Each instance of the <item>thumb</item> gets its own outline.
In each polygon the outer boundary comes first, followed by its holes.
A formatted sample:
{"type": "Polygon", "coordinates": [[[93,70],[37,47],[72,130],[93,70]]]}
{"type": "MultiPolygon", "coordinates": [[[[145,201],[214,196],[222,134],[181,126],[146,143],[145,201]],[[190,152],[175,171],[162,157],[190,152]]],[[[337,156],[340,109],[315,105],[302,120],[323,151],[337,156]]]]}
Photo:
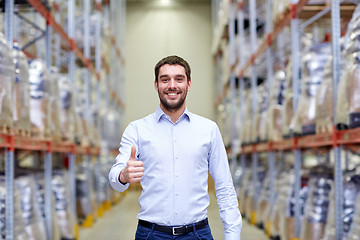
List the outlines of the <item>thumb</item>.
{"type": "Polygon", "coordinates": [[[135,153],[136,155],[136,147],[134,146],[132,146],[131,150],[131,154],[130,159],[136,160],[135,153]]]}

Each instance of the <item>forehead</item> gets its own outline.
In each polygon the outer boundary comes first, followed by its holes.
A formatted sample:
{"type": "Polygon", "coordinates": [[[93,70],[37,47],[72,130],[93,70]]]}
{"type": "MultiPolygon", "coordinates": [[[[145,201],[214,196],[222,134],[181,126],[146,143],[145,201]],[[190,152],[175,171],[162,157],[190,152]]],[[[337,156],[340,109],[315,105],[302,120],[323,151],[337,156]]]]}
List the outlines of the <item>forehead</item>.
{"type": "Polygon", "coordinates": [[[186,76],[185,69],[183,66],[176,64],[172,65],[168,64],[164,64],[166,65],[161,66],[159,70],[159,77],[161,77],[163,75],[182,75],[186,76]]]}

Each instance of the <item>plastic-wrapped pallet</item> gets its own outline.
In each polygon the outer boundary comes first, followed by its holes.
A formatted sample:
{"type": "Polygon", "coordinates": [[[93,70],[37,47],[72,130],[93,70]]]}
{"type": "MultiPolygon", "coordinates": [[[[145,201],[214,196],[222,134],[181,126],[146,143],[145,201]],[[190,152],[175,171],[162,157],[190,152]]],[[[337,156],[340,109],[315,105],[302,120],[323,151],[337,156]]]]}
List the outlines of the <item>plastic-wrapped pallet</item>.
{"type": "Polygon", "coordinates": [[[0,132],[7,133],[12,129],[13,125],[13,114],[12,110],[13,106],[12,101],[12,92],[15,76],[15,65],[13,61],[12,50],[8,45],[6,41],[5,37],[0,31],[0,132]]]}
{"type": "MultiPolygon", "coordinates": [[[[283,172],[280,176],[280,180],[278,183],[278,197],[275,206],[274,210],[271,217],[271,234],[278,234],[282,240],[290,240],[294,238],[294,218],[295,212],[294,205],[295,207],[294,188],[294,173],[290,171],[291,172],[283,172]]],[[[307,181],[305,177],[302,177],[302,185],[300,191],[300,205],[301,217],[303,217],[304,211],[304,206],[306,202],[307,196],[307,181]]]]}
{"type": "Polygon", "coordinates": [[[262,142],[267,140],[268,138],[268,128],[267,121],[268,117],[269,101],[270,100],[266,83],[262,83],[262,84],[258,86],[258,98],[260,99],[258,105],[258,113],[257,111],[255,130],[256,136],[256,140],[262,142]]]}
{"type": "Polygon", "coordinates": [[[280,141],[282,138],[282,128],[284,123],[283,119],[284,95],[286,76],[285,71],[280,69],[275,72],[273,81],[273,85],[271,91],[270,102],[270,106],[268,112],[268,116],[267,121],[269,133],[269,140],[274,141],[280,141]]]}
{"type": "MultiPolygon", "coordinates": [[[[34,177],[36,185],[36,198],[39,205],[40,214],[41,214],[43,221],[46,221],[45,214],[45,193],[44,186],[45,188],[44,176],[43,172],[41,173],[36,173],[34,177]]],[[[61,238],[59,226],[56,215],[55,204],[55,198],[53,194],[52,201],[52,207],[53,205],[52,212],[52,217],[53,215],[52,224],[52,240],[61,240],[61,238]]]]}
{"type": "Polygon", "coordinates": [[[106,201],[110,199],[107,199],[106,188],[109,188],[108,180],[107,180],[106,176],[102,167],[100,167],[98,162],[94,163],[93,162],[91,168],[92,170],[93,182],[96,195],[97,205],[100,206],[106,201]]]}
{"type": "MultiPolygon", "coordinates": [[[[360,239],[360,235],[358,229],[359,228],[356,217],[359,216],[358,211],[358,201],[355,201],[359,195],[360,189],[360,174],[353,171],[348,171],[344,173],[343,190],[344,195],[343,196],[343,239],[351,240],[360,239]]],[[[336,240],[335,225],[335,189],[333,188],[331,192],[330,204],[326,228],[324,237],[322,240],[336,240]]]]}
{"type": "MultiPolygon", "coordinates": [[[[26,240],[27,236],[25,230],[24,222],[22,221],[22,217],[20,201],[20,195],[17,189],[14,189],[14,203],[13,201],[14,207],[14,222],[17,224],[14,224],[14,240],[26,240]]],[[[6,204],[5,206],[6,193],[5,178],[4,176],[0,176],[0,239],[5,239],[6,237],[6,204]]]]}
{"type": "Polygon", "coordinates": [[[329,58],[331,51],[331,44],[327,42],[323,42],[312,45],[309,49],[305,48],[304,54],[302,58],[302,90],[301,95],[299,101],[297,110],[293,119],[294,133],[299,134],[305,135],[310,134],[315,134],[316,126],[315,128],[316,100],[316,96],[320,85],[323,79],[324,73],[324,68],[326,63],[329,58]]]}
{"type": "Polygon", "coordinates": [[[75,239],[76,214],[70,208],[70,200],[69,185],[68,180],[69,178],[67,170],[57,170],[53,172],[52,184],[52,188],[55,198],[55,204],[56,214],[58,225],[60,230],[61,238],[69,240],[71,239],[75,239]]]}
{"type": "Polygon", "coordinates": [[[360,66],[360,49],[359,44],[360,34],[359,30],[360,26],[360,4],[356,8],[350,21],[344,38],[345,44],[344,42],[345,48],[344,52],[346,63],[346,68],[345,73],[342,74],[338,87],[337,106],[336,105],[337,113],[337,117],[336,122],[339,127],[346,128],[350,126],[351,128],[360,126],[360,117],[359,119],[360,111],[360,98],[359,100],[360,92],[360,66]]]}
{"type": "Polygon", "coordinates": [[[31,130],[30,123],[30,101],[29,78],[29,72],[28,61],[24,53],[21,51],[17,42],[14,42],[13,54],[15,66],[15,80],[13,94],[13,119],[14,129],[16,134],[25,135],[29,135],[31,130]]]}
{"type": "Polygon", "coordinates": [[[282,130],[282,136],[285,137],[290,137],[293,127],[292,125],[291,127],[291,122],[293,115],[293,101],[292,80],[292,75],[293,77],[292,68],[292,63],[290,60],[286,68],[286,79],[284,83],[284,101],[282,111],[282,123],[283,121],[282,130]]]}
{"type": "Polygon", "coordinates": [[[32,127],[31,131],[34,136],[43,137],[50,137],[50,95],[50,76],[47,68],[45,62],[41,59],[35,59],[30,61],[29,68],[30,94],[30,116],[32,127]]]}
{"type": "Polygon", "coordinates": [[[28,240],[39,240],[46,239],[46,231],[45,224],[44,220],[41,215],[39,203],[36,198],[36,184],[33,176],[23,176],[15,179],[15,184],[21,196],[20,201],[21,205],[21,209],[23,221],[28,240]]]}
{"type": "Polygon", "coordinates": [[[330,198],[330,193],[333,180],[332,169],[325,166],[318,166],[312,169],[311,169],[309,182],[308,187],[308,199],[305,208],[305,215],[303,220],[302,229],[302,239],[314,240],[318,240],[323,237],[328,215],[330,198]]]}
{"type": "Polygon", "coordinates": [[[245,212],[246,215],[254,225],[255,223],[256,225],[258,217],[257,212],[259,207],[259,203],[258,199],[260,196],[261,191],[263,187],[265,176],[266,178],[266,172],[264,168],[260,166],[258,168],[257,177],[257,181],[254,187],[254,181],[252,180],[248,187],[248,193],[247,195],[245,205],[246,203],[245,212]],[[256,195],[256,201],[253,200],[256,195]]]}
{"type": "Polygon", "coordinates": [[[49,96],[50,106],[50,125],[51,135],[54,140],[61,140],[61,136],[60,117],[60,108],[61,110],[60,101],[60,96],[59,81],[60,75],[57,68],[53,67],[50,67],[49,72],[50,70],[50,76],[49,80],[50,86],[49,96]]]}
{"type": "MultiPolygon", "coordinates": [[[[316,133],[333,132],[333,119],[332,115],[333,111],[333,97],[332,68],[332,64],[333,58],[330,56],[325,66],[324,71],[324,75],[323,80],[319,88],[318,93],[316,97],[316,133]]],[[[340,62],[341,66],[340,68],[341,72],[341,75],[343,75],[346,69],[345,60],[343,56],[344,52],[342,50],[342,58],[340,62]]],[[[344,48],[344,37],[341,40],[341,47],[344,48]]]]}
{"type": "Polygon", "coordinates": [[[73,142],[75,137],[75,119],[74,102],[74,98],[73,87],[67,74],[60,74],[58,80],[58,84],[60,96],[60,122],[61,136],[64,141],[68,141],[73,142]]]}
{"type": "Polygon", "coordinates": [[[348,236],[348,240],[360,240],[360,194],[358,194],[356,198],[355,205],[355,210],[353,219],[348,236]]]}
{"type": "Polygon", "coordinates": [[[76,193],[77,215],[81,223],[87,218],[95,215],[95,211],[97,208],[94,189],[93,187],[93,180],[92,176],[88,172],[90,168],[89,164],[85,161],[83,161],[79,164],[77,164],[76,183],[76,193]]]}
{"type": "Polygon", "coordinates": [[[250,216],[246,216],[246,205],[249,189],[250,184],[251,182],[251,178],[252,174],[251,173],[251,169],[247,168],[245,171],[244,176],[242,182],[242,188],[240,188],[238,196],[239,200],[239,205],[240,211],[242,214],[244,218],[246,218],[250,216]]]}

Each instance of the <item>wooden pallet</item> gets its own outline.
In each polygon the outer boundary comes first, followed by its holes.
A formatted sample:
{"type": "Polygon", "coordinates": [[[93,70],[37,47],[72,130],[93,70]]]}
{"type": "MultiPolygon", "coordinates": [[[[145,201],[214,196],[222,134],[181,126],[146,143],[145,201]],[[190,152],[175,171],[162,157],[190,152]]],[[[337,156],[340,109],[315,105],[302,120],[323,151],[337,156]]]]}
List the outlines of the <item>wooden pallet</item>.
{"type": "Polygon", "coordinates": [[[12,128],[10,126],[3,124],[5,125],[1,125],[0,128],[0,133],[3,134],[11,134],[12,132],[12,128]]]}
{"type": "Polygon", "coordinates": [[[14,129],[14,132],[15,136],[26,137],[31,137],[31,134],[29,130],[19,129],[14,129]]]}

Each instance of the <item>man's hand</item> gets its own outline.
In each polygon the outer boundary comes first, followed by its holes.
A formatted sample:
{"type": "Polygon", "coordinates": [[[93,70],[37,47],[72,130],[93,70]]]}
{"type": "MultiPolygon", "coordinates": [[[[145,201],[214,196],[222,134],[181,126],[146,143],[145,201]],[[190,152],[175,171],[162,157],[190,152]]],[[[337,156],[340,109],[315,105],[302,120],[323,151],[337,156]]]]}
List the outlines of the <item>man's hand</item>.
{"type": "Polygon", "coordinates": [[[136,152],[136,147],[132,145],[131,154],[131,155],[128,162],[127,163],[126,167],[121,171],[119,178],[120,182],[125,184],[126,183],[133,183],[141,181],[144,172],[143,163],[142,161],[138,161],[135,156],[136,152]]]}

